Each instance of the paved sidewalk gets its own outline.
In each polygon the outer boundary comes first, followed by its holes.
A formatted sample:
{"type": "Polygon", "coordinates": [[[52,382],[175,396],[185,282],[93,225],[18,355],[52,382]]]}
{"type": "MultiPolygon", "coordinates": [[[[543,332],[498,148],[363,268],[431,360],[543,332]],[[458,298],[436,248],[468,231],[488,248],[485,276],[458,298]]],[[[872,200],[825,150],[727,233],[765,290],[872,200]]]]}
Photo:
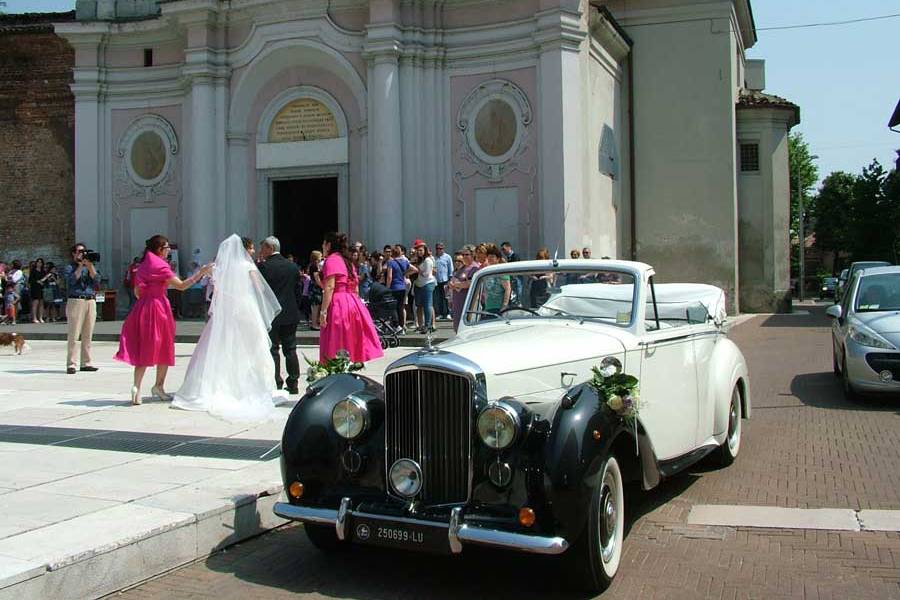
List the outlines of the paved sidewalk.
{"type": "MultiPolygon", "coordinates": [[[[265,452],[278,444],[284,423],[298,396],[287,397],[273,422],[252,426],[226,422],[202,413],[179,411],[148,397],[153,371],[145,377],[144,405],[130,406],[131,368],[111,359],[118,345],[107,341],[94,343],[96,373],[65,374],[65,342],[32,340],[25,354],[18,356],[0,347],[0,515],[0,598],[82,598],[102,596],[192,560],[281,523],[270,510],[282,489],[276,451],[261,459],[265,452]]],[[[194,345],[176,344],[176,365],[168,375],[168,389],[174,392],[182,380],[194,345]]],[[[383,359],[371,363],[364,373],[380,379],[385,365],[410,349],[393,349],[383,359]]],[[[299,350],[314,358],[318,348],[303,347],[299,350]]]]}

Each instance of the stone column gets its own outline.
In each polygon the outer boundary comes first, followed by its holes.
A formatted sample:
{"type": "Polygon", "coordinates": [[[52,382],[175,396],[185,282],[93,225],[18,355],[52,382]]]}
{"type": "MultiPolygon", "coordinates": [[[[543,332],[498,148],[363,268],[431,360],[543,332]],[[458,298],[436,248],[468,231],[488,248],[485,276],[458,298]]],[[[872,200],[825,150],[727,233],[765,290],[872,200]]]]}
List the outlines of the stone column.
{"type": "Polygon", "coordinates": [[[566,247],[582,245],[584,193],[584,140],[585,130],[582,117],[582,84],[580,47],[586,35],[579,12],[560,9],[542,13],[539,19],[539,32],[537,38],[541,46],[539,69],[539,115],[541,175],[540,187],[541,225],[541,245],[546,245],[552,253],[559,247],[561,257],[566,257],[566,247]]]}
{"type": "MultiPolygon", "coordinates": [[[[76,52],[76,66],[73,72],[73,82],[70,86],[75,99],[75,174],[75,239],[101,251],[105,258],[105,268],[109,269],[111,232],[102,230],[104,225],[110,217],[101,213],[106,202],[103,196],[108,190],[103,184],[106,174],[104,164],[112,159],[103,155],[103,149],[108,148],[108,144],[104,137],[106,120],[104,51],[109,27],[107,23],[73,24],[56,24],[57,33],[70,43],[76,52]]],[[[106,272],[107,277],[114,274],[106,272]]]]}
{"type": "Polygon", "coordinates": [[[369,28],[366,56],[372,66],[372,77],[368,85],[371,111],[368,128],[370,144],[369,151],[372,187],[368,194],[372,221],[369,244],[373,247],[379,247],[386,243],[400,243],[403,239],[403,193],[400,98],[398,57],[400,53],[393,26],[369,28]]]}
{"type": "Polygon", "coordinates": [[[214,86],[212,77],[207,74],[193,74],[191,81],[188,152],[190,168],[188,191],[184,204],[188,247],[182,246],[183,265],[199,253],[200,260],[205,262],[214,259],[217,242],[216,222],[218,209],[215,197],[216,188],[215,115],[214,86]]]}
{"type": "Polygon", "coordinates": [[[228,189],[227,194],[227,205],[225,225],[227,231],[237,233],[241,235],[254,235],[256,230],[255,217],[248,203],[248,186],[249,158],[248,151],[249,135],[243,132],[236,132],[232,131],[227,133],[227,159],[228,163],[227,174],[228,189]]]}
{"type": "Polygon", "coordinates": [[[101,169],[99,153],[100,149],[100,103],[97,85],[75,84],[73,88],[76,100],[75,105],[75,235],[77,239],[90,247],[96,247],[100,240],[101,217],[100,212],[101,201],[100,194],[101,169]]]}

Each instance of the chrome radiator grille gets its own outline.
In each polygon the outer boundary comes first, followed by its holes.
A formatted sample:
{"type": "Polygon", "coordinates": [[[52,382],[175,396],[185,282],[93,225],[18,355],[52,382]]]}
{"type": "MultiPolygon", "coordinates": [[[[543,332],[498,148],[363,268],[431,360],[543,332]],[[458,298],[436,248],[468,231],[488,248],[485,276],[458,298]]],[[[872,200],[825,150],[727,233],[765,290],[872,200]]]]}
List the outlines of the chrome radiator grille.
{"type": "Polygon", "coordinates": [[[472,391],[470,381],[464,377],[432,370],[417,369],[400,371],[388,374],[385,379],[386,397],[385,433],[387,470],[399,458],[409,458],[418,462],[423,472],[423,487],[418,498],[427,504],[444,504],[465,502],[469,495],[471,451],[472,391]]]}

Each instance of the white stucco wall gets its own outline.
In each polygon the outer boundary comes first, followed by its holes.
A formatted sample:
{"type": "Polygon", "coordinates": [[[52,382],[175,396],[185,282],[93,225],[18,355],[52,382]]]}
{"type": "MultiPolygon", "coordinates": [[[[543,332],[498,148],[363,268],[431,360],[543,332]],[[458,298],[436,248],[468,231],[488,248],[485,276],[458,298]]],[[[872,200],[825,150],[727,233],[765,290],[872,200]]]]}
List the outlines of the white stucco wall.
{"type": "Polygon", "coordinates": [[[759,145],[760,167],[759,172],[740,172],[738,180],[741,293],[741,306],[743,311],[786,311],[790,306],[789,264],[789,198],[788,139],[790,111],[754,108],[737,110],[737,143],[755,143],[759,145]]]}
{"type": "Polygon", "coordinates": [[[637,258],[654,265],[660,281],[700,281],[725,288],[732,311],[737,308],[738,269],[737,260],[737,212],[735,156],[735,103],[738,87],[735,56],[737,47],[730,2],[674,9],[656,9],[616,14],[634,42],[632,56],[634,61],[635,167],[637,258]]]}
{"type": "Polygon", "coordinates": [[[624,65],[594,41],[588,54],[588,63],[586,89],[589,93],[584,109],[586,144],[584,171],[587,179],[587,199],[581,216],[585,229],[581,246],[590,246],[595,257],[630,258],[621,244],[621,233],[628,230],[627,213],[627,174],[627,110],[623,103],[627,98],[623,91],[625,75],[624,65]]]}

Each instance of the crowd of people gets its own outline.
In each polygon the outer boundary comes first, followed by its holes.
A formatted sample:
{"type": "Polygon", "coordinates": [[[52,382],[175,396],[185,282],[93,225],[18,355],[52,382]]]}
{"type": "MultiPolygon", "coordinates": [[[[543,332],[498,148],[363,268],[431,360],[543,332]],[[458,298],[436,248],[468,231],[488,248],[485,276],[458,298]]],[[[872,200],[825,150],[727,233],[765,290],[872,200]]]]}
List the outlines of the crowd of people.
{"type": "Polygon", "coordinates": [[[38,323],[52,322],[62,320],[66,288],[65,281],[58,268],[53,262],[45,262],[43,258],[38,258],[23,267],[21,260],[13,260],[8,264],[0,261],[0,288],[3,292],[3,323],[14,324],[20,321],[38,323]]]}
{"type": "MultiPolygon", "coordinates": [[[[273,405],[272,387],[296,395],[301,371],[296,353],[296,330],[303,319],[313,330],[321,330],[319,359],[326,362],[346,351],[353,362],[366,362],[383,355],[378,329],[363,301],[378,298],[390,298],[394,333],[404,334],[410,324],[420,333],[434,331],[436,320],[451,320],[456,330],[474,274],[482,267],[521,260],[509,242],[467,244],[451,255],[441,241],[432,249],[425,240],[415,239],[409,251],[403,244],[385,245],[381,251],[370,251],[360,242],[350,244],[345,233],[330,233],[302,269],[291,254],[281,255],[279,239],[271,236],[261,241],[259,255],[252,240],[234,235],[221,243],[215,262],[202,266],[193,264],[189,276],[182,280],[171,266],[169,240],[160,234],[147,239],[145,254],[128,265],[124,282],[131,301],[115,358],[134,367],[131,403],[141,404],[141,386],[147,367],[157,367],[152,395],[189,410],[207,410],[221,416],[257,420],[269,413],[273,405]],[[174,364],[175,321],[169,294],[175,290],[189,293],[195,305],[203,297],[211,303],[205,312],[209,317],[181,389],[174,396],[164,391],[168,368],[174,364]],[[254,361],[242,357],[235,363],[234,349],[253,350],[254,361]],[[287,377],[283,379],[279,355],[284,355],[287,377]],[[272,356],[260,364],[260,353],[272,356]],[[247,403],[248,392],[256,401],[247,403]]],[[[67,373],[99,370],[92,365],[91,344],[101,277],[94,262],[98,257],[79,242],[70,249],[72,257],[59,274],[56,266],[37,258],[25,271],[18,260],[0,264],[0,283],[4,292],[4,319],[13,324],[26,309],[34,323],[58,320],[63,304],[68,324],[67,373]],[[80,357],[75,351],[81,341],[80,357]]],[[[534,298],[556,283],[537,273],[524,291],[522,277],[492,278],[492,288],[484,290],[483,311],[497,313],[528,296],[534,298]]],[[[571,258],[591,258],[590,248],[570,251],[571,258]]],[[[542,247],[535,259],[550,260],[549,250],[542,247]]]]}
{"type": "MultiPolygon", "coordinates": [[[[403,244],[385,245],[381,251],[368,249],[362,242],[353,243],[350,251],[351,261],[359,276],[359,295],[366,300],[387,295],[393,298],[396,312],[392,321],[401,335],[411,332],[424,333],[434,330],[436,321],[452,321],[454,330],[458,328],[466,295],[474,274],[483,266],[522,260],[510,242],[467,244],[452,254],[448,253],[443,242],[434,243],[434,253],[427,242],[417,238],[408,249],[403,244]]],[[[298,288],[301,310],[311,330],[317,329],[321,302],[321,277],[322,253],[313,251],[301,273],[298,288]]],[[[498,309],[507,304],[512,296],[520,297],[523,291],[511,289],[519,282],[513,281],[508,288],[497,294],[498,309]]],[[[570,251],[571,258],[591,259],[591,249],[587,247],[570,251]]],[[[534,259],[550,260],[548,248],[541,248],[534,259]]],[[[541,281],[531,287],[540,287],[541,281]]]]}

